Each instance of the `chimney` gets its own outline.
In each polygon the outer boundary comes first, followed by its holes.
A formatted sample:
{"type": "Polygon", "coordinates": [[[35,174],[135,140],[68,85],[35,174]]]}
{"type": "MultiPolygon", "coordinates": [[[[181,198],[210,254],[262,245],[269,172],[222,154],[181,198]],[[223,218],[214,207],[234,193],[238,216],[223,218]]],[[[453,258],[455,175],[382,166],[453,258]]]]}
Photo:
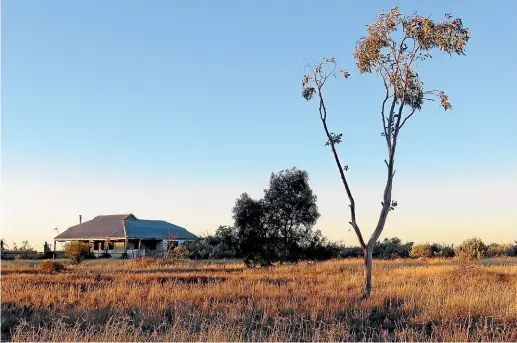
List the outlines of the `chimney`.
{"type": "Polygon", "coordinates": [[[79,215],[79,222],[81,225],[82,221],[82,215],[79,215]]]}

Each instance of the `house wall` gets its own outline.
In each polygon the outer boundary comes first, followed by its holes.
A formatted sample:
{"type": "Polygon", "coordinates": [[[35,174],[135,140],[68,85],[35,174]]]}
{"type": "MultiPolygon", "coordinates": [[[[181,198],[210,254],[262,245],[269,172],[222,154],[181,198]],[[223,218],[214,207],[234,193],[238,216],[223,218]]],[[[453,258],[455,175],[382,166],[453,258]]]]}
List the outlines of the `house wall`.
{"type": "MultiPolygon", "coordinates": [[[[138,249],[140,240],[138,239],[128,239],[128,256],[131,250],[131,255],[138,255],[142,256],[142,251],[145,251],[145,249],[149,249],[155,254],[161,255],[166,250],[167,246],[167,240],[146,240],[142,239],[140,244],[141,248],[140,253],[138,249]],[[156,245],[154,248],[154,243],[156,245]]],[[[88,241],[80,240],[84,243],[90,245],[90,249],[97,257],[101,256],[104,251],[104,240],[100,240],[88,241]],[[95,246],[98,249],[94,249],[95,246]]],[[[116,241],[112,241],[113,249],[108,249],[107,252],[112,255],[113,258],[117,258],[121,257],[125,250],[124,247],[125,241],[120,240],[116,241]]],[[[189,240],[178,240],[178,246],[180,246],[189,240]]]]}

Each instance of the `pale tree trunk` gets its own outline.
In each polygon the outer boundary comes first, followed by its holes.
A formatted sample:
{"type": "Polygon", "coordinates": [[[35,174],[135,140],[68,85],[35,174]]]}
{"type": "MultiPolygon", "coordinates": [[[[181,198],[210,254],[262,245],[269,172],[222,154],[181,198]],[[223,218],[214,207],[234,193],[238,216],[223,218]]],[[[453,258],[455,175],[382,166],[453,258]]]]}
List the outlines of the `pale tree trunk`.
{"type": "Polygon", "coordinates": [[[369,241],[366,244],[356,221],[355,202],[353,197],[344,172],[348,167],[343,168],[336,150],[335,144],[340,142],[340,140],[336,140],[335,135],[329,131],[326,120],[327,116],[326,108],[321,90],[324,82],[330,74],[324,77],[323,83],[318,84],[318,95],[320,99],[320,107],[319,105],[320,118],[328,140],[326,145],[330,145],[331,149],[350,203],[350,207],[351,219],[350,224],[354,230],[364,254],[364,277],[365,285],[362,296],[364,300],[370,296],[372,285],[373,249],[384,228],[387,217],[392,205],[391,197],[394,172],[394,156],[395,154],[402,110],[404,105],[405,95],[402,99],[395,125],[396,129],[393,135],[387,130],[394,123],[395,115],[394,111],[397,101],[394,97],[390,113],[388,120],[388,125],[385,124],[384,104],[389,97],[388,90],[386,96],[382,109],[382,115],[384,127],[384,131],[388,148],[389,162],[385,160],[388,170],[387,182],[384,190],[382,207],[378,223],[369,241]]]}
{"type": "Polygon", "coordinates": [[[365,299],[369,297],[371,292],[372,282],[371,280],[373,263],[373,246],[367,246],[367,247],[363,249],[364,257],[363,256],[364,262],[364,279],[365,283],[362,296],[365,299]]]}
{"type": "Polygon", "coordinates": [[[393,156],[391,156],[388,166],[388,173],[387,182],[384,193],[382,207],[377,226],[370,239],[363,249],[364,255],[364,271],[365,287],[362,296],[365,299],[369,297],[371,293],[372,282],[371,279],[373,263],[373,250],[376,243],[384,228],[391,206],[391,197],[394,173],[393,168],[394,163],[393,156]]]}

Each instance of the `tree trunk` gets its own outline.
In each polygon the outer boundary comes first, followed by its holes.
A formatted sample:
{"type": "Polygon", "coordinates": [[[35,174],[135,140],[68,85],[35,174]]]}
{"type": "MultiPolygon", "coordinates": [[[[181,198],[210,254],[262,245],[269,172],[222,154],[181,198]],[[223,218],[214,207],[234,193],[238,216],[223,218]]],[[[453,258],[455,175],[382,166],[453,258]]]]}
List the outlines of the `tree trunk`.
{"type": "Polygon", "coordinates": [[[363,249],[364,255],[364,277],[365,285],[362,296],[363,299],[367,299],[370,295],[371,291],[371,279],[372,273],[373,259],[372,255],[373,251],[373,246],[367,245],[365,249],[363,249]]]}

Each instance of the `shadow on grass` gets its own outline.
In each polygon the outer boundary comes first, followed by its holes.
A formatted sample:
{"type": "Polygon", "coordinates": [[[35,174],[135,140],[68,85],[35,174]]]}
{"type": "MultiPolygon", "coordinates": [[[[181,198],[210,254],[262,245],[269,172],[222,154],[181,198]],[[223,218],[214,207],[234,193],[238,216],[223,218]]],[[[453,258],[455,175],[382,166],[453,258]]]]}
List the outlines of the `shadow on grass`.
{"type": "Polygon", "coordinates": [[[10,341],[18,328],[20,335],[14,339],[23,339],[29,337],[35,339],[44,338],[39,330],[53,331],[53,338],[62,341],[74,337],[71,331],[92,334],[91,339],[96,341],[107,330],[139,335],[126,337],[144,339],[153,336],[156,341],[178,329],[188,333],[187,340],[197,340],[201,337],[205,337],[213,330],[232,330],[234,336],[228,335],[228,339],[240,341],[410,341],[434,341],[448,339],[435,334],[444,328],[458,330],[466,334],[466,341],[488,340],[507,341],[517,338],[517,329],[514,323],[501,322],[489,317],[480,317],[458,318],[452,322],[444,323],[433,321],[414,324],[411,319],[418,313],[404,310],[404,300],[400,298],[386,298],[381,306],[369,309],[358,307],[347,308],[340,312],[332,314],[322,311],[311,317],[308,313],[288,308],[281,308],[275,313],[266,314],[262,309],[246,309],[238,316],[230,316],[226,307],[216,307],[208,311],[202,306],[188,302],[181,302],[161,310],[144,307],[115,308],[108,306],[84,310],[68,309],[41,308],[15,303],[2,303],[1,308],[2,325],[1,330],[1,341],[10,341]]]}

